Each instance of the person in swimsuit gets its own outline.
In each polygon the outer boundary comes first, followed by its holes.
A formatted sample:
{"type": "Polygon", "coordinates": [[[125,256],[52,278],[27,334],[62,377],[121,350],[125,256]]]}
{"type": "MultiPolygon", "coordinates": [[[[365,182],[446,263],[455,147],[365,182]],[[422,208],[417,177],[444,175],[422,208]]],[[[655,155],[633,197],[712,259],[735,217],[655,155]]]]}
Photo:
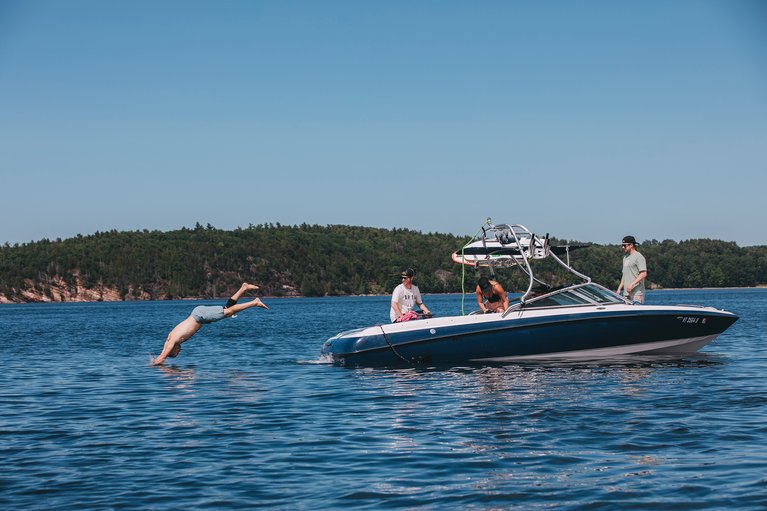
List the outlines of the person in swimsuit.
{"type": "Polygon", "coordinates": [[[484,313],[491,312],[504,312],[509,306],[509,301],[503,288],[496,280],[491,280],[482,275],[478,281],[476,289],[477,300],[480,308],[484,313]]]}
{"type": "Polygon", "coordinates": [[[203,324],[211,323],[234,315],[239,312],[255,306],[267,309],[269,308],[258,298],[243,304],[236,303],[245,292],[260,289],[256,284],[243,283],[239,290],[232,295],[224,306],[199,306],[194,308],[190,316],[176,326],[168,335],[161,353],[157,358],[152,361],[151,365],[159,365],[168,357],[175,357],[181,352],[181,344],[190,338],[200,329],[203,324]]]}

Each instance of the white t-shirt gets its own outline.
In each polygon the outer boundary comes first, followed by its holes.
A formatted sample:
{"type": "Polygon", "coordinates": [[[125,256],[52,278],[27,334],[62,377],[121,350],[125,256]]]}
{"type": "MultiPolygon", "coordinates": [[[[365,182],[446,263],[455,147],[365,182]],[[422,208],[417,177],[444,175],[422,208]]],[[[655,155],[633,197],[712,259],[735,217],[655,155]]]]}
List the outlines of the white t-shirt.
{"type": "MultiPolygon", "coordinates": [[[[403,284],[399,284],[393,292],[392,301],[398,303],[401,311],[404,314],[414,309],[415,305],[422,303],[422,300],[419,289],[416,285],[411,285],[410,290],[403,284]]],[[[398,316],[393,306],[390,309],[390,318],[393,323],[396,320],[398,316]]]]}

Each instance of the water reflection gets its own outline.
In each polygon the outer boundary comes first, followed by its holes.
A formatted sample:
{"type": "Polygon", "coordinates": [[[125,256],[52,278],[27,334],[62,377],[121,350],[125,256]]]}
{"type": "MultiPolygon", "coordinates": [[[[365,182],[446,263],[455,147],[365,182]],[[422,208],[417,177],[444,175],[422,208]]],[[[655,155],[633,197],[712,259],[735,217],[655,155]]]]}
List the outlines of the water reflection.
{"type": "Polygon", "coordinates": [[[692,356],[661,355],[657,356],[635,356],[623,358],[588,361],[541,361],[512,364],[442,367],[438,366],[388,369],[362,368],[353,369],[362,377],[374,377],[373,386],[385,381],[387,389],[395,395],[407,396],[414,395],[422,384],[430,386],[436,380],[459,393],[467,393],[476,398],[478,393],[497,397],[502,396],[511,403],[525,401],[548,392],[561,393],[562,385],[608,379],[624,384],[630,393],[642,389],[635,384],[646,382],[659,373],[668,370],[696,368],[705,369],[722,365],[726,361],[721,356],[698,353],[692,356]]]}
{"type": "Polygon", "coordinates": [[[190,367],[186,368],[180,368],[176,366],[171,366],[161,365],[156,367],[160,370],[172,389],[191,394],[195,394],[195,384],[197,381],[197,376],[194,368],[190,367]]]}
{"type": "MultiPolygon", "coordinates": [[[[587,447],[581,448],[581,443],[614,438],[616,447],[624,444],[623,434],[642,417],[646,400],[657,394],[658,389],[688,371],[680,373],[679,369],[704,370],[724,364],[716,357],[701,355],[689,358],[669,357],[633,357],[629,359],[592,362],[559,362],[555,364],[527,364],[389,369],[355,369],[355,379],[360,386],[355,391],[374,396],[368,412],[381,418],[383,413],[388,420],[376,425],[377,431],[386,438],[385,451],[399,455],[429,452],[432,448],[443,449],[444,438],[453,438],[448,447],[455,457],[469,452],[492,463],[508,460],[538,464],[587,465],[593,470],[594,455],[587,447]]],[[[658,463],[654,456],[646,455],[627,463],[646,466],[658,463]]],[[[504,479],[515,476],[499,470],[496,475],[504,479]]]]}
{"type": "Polygon", "coordinates": [[[262,401],[269,390],[258,373],[246,371],[235,371],[228,375],[227,382],[223,396],[240,403],[254,404],[262,401]]]}

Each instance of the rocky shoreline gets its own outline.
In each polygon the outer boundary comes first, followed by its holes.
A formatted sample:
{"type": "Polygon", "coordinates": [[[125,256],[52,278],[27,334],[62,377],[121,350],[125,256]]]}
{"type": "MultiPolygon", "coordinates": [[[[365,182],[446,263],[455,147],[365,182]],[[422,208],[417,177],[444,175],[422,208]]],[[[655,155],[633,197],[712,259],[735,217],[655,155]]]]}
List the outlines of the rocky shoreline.
{"type": "MultiPolygon", "coordinates": [[[[132,290],[123,298],[117,288],[101,286],[97,288],[87,288],[77,285],[73,287],[66,285],[61,279],[50,283],[50,294],[33,289],[26,289],[19,292],[20,298],[12,300],[0,293],[0,304],[46,303],[61,302],[104,302],[141,301],[157,299],[152,297],[149,293],[143,292],[136,294],[132,290]]],[[[767,286],[759,286],[751,287],[732,287],[716,288],[712,287],[690,288],[666,288],[654,287],[653,291],[707,290],[738,289],[765,289],[767,286]]],[[[290,286],[283,286],[283,292],[279,295],[263,295],[267,298],[291,298],[302,297],[303,295],[290,286]]],[[[211,296],[184,296],[173,299],[192,300],[211,299],[211,296]]],[[[383,294],[379,295],[368,294],[359,296],[384,296],[383,294]]]]}
{"type": "Polygon", "coordinates": [[[94,288],[87,288],[83,286],[78,275],[74,285],[70,285],[60,278],[53,278],[48,281],[45,290],[36,289],[31,281],[27,282],[27,287],[20,290],[13,300],[0,293],[0,304],[21,303],[72,302],[125,301],[146,300],[151,298],[148,293],[142,292],[136,294],[131,292],[122,297],[118,288],[102,286],[94,288]]]}
{"type": "MultiPolygon", "coordinates": [[[[31,280],[24,281],[25,287],[16,290],[12,298],[0,293],[0,304],[46,303],[63,302],[104,302],[137,301],[173,299],[194,300],[216,298],[211,296],[171,296],[157,288],[154,295],[144,290],[135,289],[131,287],[121,292],[117,287],[100,285],[95,287],[86,287],[78,273],[74,274],[74,283],[68,283],[62,278],[57,276],[46,280],[43,288],[31,280]]],[[[298,297],[303,296],[294,286],[287,284],[280,284],[278,292],[280,297],[298,297]]],[[[224,298],[228,295],[219,298],[224,298]]]]}

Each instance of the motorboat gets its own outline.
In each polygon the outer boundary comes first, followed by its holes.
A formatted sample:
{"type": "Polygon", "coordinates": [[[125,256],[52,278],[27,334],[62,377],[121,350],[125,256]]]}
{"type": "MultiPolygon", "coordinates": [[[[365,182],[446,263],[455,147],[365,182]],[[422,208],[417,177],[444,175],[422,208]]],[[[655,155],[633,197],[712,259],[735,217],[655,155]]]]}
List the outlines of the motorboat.
{"type": "Polygon", "coordinates": [[[574,247],[567,245],[552,246],[549,236],[539,237],[521,224],[492,224],[489,220],[474,239],[452,254],[452,260],[464,267],[473,267],[485,272],[503,268],[516,268],[526,275],[527,289],[511,301],[507,309],[498,313],[472,312],[464,315],[426,318],[397,323],[375,325],[342,332],[327,340],[321,348],[321,355],[335,363],[348,366],[384,366],[473,362],[509,362],[540,359],[591,359],[632,355],[681,355],[695,352],[715,339],[739,318],[731,312],[695,305],[656,305],[635,303],[596,283],[570,266],[569,253],[574,247]],[[538,279],[533,266],[546,259],[554,260],[572,283],[554,287],[538,279]]]}

